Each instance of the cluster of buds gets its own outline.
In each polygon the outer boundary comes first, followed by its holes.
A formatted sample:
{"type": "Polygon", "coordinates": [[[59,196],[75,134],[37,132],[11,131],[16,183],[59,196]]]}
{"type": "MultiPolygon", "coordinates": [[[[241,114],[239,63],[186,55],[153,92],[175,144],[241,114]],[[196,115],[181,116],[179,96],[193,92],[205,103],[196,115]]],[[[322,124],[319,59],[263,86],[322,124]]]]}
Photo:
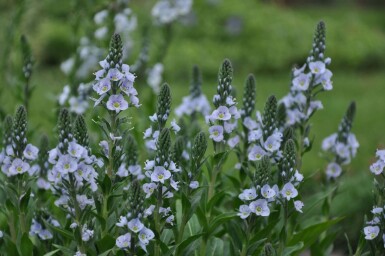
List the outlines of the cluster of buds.
{"type": "Polygon", "coordinates": [[[182,103],[175,109],[176,116],[180,117],[183,115],[187,115],[193,117],[198,113],[202,114],[204,116],[208,115],[210,111],[210,105],[206,97],[201,90],[202,83],[202,79],[200,71],[198,67],[194,66],[193,70],[192,81],[190,87],[190,94],[182,99],[182,103]]]}
{"type": "Polygon", "coordinates": [[[213,141],[217,143],[226,142],[232,147],[239,143],[240,139],[238,135],[234,136],[233,138],[229,138],[231,133],[235,130],[237,126],[237,122],[240,117],[240,114],[236,106],[236,102],[232,95],[232,78],[233,70],[231,64],[229,60],[225,60],[219,70],[218,79],[217,94],[213,98],[213,103],[216,108],[211,114],[206,116],[206,122],[210,125],[209,129],[210,137],[213,141]]]}
{"type": "Polygon", "coordinates": [[[330,152],[335,158],[328,164],[326,172],[327,178],[329,179],[333,178],[334,179],[340,176],[342,172],[342,168],[341,165],[349,164],[356,154],[359,144],[355,136],[351,131],[353,121],[356,107],[353,101],[349,106],[347,111],[340,124],[337,133],[334,133],[323,140],[322,145],[322,150],[326,152],[330,152]]]}
{"type": "Polygon", "coordinates": [[[125,110],[131,105],[139,108],[139,100],[137,97],[137,92],[133,85],[135,77],[130,71],[129,65],[122,64],[122,44],[121,37],[116,33],[111,40],[110,49],[107,58],[99,63],[102,69],[94,73],[96,81],[93,86],[93,90],[101,97],[95,101],[95,106],[101,104],[111,111],[118,113],[123,110],[125,110]],[[125,95],[129,98],[129,103],[125,99],[125,95]],[[108,97],[107,101],[103,100],[108,97]]]}
{"type": "Polygon", "coordinates": [[[35,146],[31,144],[27,144],[27,140],[26,136],[27,132],[27,114],[25,108],[21,106],[17,110],[13,122],[11,117],[6,117],[4,124],[4,139],[3,143],[4,148],[0,153],[0,162],[2,171],[6,176],[10,177],[15,176],[22,175],[27,172],[29,176],[34,175],[37,170],[37,165],[32,165],[38,157],[39,149],[35,146]]]}
{"type": "Polygon", "coordinates": [[[332,73],[327,67],[331,63],[331,59],[323,57],[326,48],[325,41],[325,24],[321,21],[317,26],[312,49],[306,63],[299,69],[295,68],[293,71],[293,78],[292,80],[289,94],[283,97],[280,102],[286,107],[286,126],[290,126],[301,123],[309,119],[314,113],[316,110],[324,108],[320,100],[314,100],[314,98],[319,92],[332,90],[333,86],[331,81],[332,73]]]}

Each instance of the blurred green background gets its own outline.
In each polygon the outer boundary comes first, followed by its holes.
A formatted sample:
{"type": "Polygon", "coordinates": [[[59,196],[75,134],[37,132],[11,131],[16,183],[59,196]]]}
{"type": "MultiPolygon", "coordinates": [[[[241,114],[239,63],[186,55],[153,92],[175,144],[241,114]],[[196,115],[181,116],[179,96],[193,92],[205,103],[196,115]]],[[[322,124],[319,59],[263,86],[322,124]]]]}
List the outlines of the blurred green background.
{"type": "MultiPolygon", "coordinates": [[[[357,240],[362,229],[363,216],[369,212],[372,204],[372,176],[369,171],[369,165],[374,159],[375,149],[385,147],[385,2],[378,0],[363,1],[355,0],[322,1],[288,0],[275,1],[237,0],[196,0],[193,5],[193,13],[173,27],[173,38],[164,62],[165,67],[164,80],[172,86],[174,98],[173,106],[177,106],[188,92],[191,68],[195,63],[202,69],[204,83],[203,90],[211,98],[216,89],[216,78],[219,65],[224,58],[230,58],[234,67],[234,86],[240,96],[247,73],[254,73],[257,79],[257,105],[259,110],[263,110],[264,100],[273,93],[279,98],[287,93],[290,82],[290,71],[294,64],[302,65],[311,47],[314,28],[320,20],[325,21],[327,28],[327,43],[326,56],[331,57],[334,89],[321,95],[324,109],[314,115],[312,133],[315,137],[314,149],[305,156],[303,172],[309,180],[304,187],[308,196],[315,192],[315,183],[319,183],[320,175],[328,162],[319,157],[320,147],[323,138],[336,131],[339,123],[350,101],[354,100],[357,104],[357,114],[353,129],[360,143],[358,154],[341,180],[342,186],[332,208],[332,214],[346,216],[341,229],[340,247],[345,248],[343,235],[346,231],[353,242],[357,240]]],[[[0,41],[1,67],[7,72],[1,72],[0,83],[2,108],[8,113],[12,113],[18,103],[10,92],[17,82],[11,77],[20,71],[19,36],[25,33],[31,43],[36,62],[32,83],[37,86],[32,99],[30,114],[31,125],[40,133],[53,134],[55,119],[56,96],[67,82],[58,65],[75,51],[77,40],[71,27],[71,21],[76,10],[74,1],[38,0],[1,0],[0,5],[0,41]]],[[[154,1],[134,0],[129,3],[138,15],[138,31],[134,36],[136,56],[140,46],[140,29],[150,21],[150,11],[154,1]]],[[[85,24],[92,22],[93,15],[108,3],[101,1],[81,0],[85,7],[79,11],[85,24]]],[[[153,41],[159,40],[159,33],[155,30],[149,32],[153,41]]],[[[160,50],[153,46],[150,51],[160,50]]],[[[136,86],[145,87],[145,83],[136,86]]]]}

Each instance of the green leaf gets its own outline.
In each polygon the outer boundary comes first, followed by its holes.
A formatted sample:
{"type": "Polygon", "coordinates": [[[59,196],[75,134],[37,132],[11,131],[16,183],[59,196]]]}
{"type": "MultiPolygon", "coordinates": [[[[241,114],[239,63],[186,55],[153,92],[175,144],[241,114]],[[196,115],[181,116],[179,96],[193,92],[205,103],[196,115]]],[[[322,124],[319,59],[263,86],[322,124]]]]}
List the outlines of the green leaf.
{"type": "Polygon", "coordinates": [[[33,255],[33,245],[30,239],[29,238],[28,233],[24,233],[21,239],[20,245],[20,249],[22,256],[26,256],[33,255]]]}
{"type": "Polygon", "coordinates": [[[293,253],[297,252],[304,248],[304,243],[302,242],[300,242],[292,246],[287,247],[284,249],[283,256],[289,256],[293,255],[293,253]]]}
{"type": "Polygon", "coordinates": [[[56,232],[69,239],[72,240],[74,239],[74,237],[72,233],[68,231],[52,225],[47,222],[44,223],[47,225],[49,225],[50,228],[56,232]]]}
{"type": "Polygon", "coordinates": [[[209,212],[211,212],[213,207],[217,204],[217,202],[224,198],[226,194],[228,195],[227,191],[223,190],[219,192],[214,195],[209,201],[207,205],[207,209],[205,209],[209,212]]]}
{"type": "Polygon", "coordinates": [[[29,188],[25,194],[21,196],[19,205],[20,207],[21,212],[26,212],[27,208],[28,210],[28,205],[30,197],[31,192],[31,188],[29,188]]]}
{"type": "Polygon", "coordinates": [[[56,244],[53,244],[54,247],[60,249],[61,253],[62,251],[64,255],[72,255],[75,253],[72,250],[65,246],[60,245],[56,244]]]}
{"type": "Polygon", "coordinates": [[[288,246],[294,246],[299,244],[297,243],[303,242],[304,247],[302,248],[307,248],[312,244],[318,239],[320,234],[327,230],[332,226],[339,222],[344,218],[341,218],[343,217],[337,218],[327,221],[312,225],[302,230],[294,235],[290,241],[289,240],[288,246]]]}
{"type": "Polygon", "coordinates": [[[58,252],[60,252],[60,249],[56,249],[56,250],[49,252],[43,255],[44,256],[52,256],[56,254],[58,252]]]}
{"type": "Polygon", "coordinates": [[[8,240],[5,247],[6,247],[7,256],[8,255],[16,256],[20,255],[15,244],[12,241],[8,240]]]}
{"type": "MultiPolygon", "coordinates": [[[[178,245],[177,245],[176,249],[180,252],[181,252],[188,246],[203,235],[203,233],[199,233],[201,234],[197,234],[189,237],[183,241],[178,245]]],[[[186,255],[182,253],[181,255],[186,255]]]]}
{"type": "Polygon", "coordinates": [[[105,252],[108,251],[114,247],[116,241],[111,235],[107,234],[107,235],[98,241],[96,243],[97,248],[99,253],[105,252]]]}
{"type": "Polygon", "coordinates": [[[113,251],[113,247],[112,249],[110,249],[101,254],[97,255],[100,256],[106,256],[111,255],[109,254],[113,251]]]}
{"type": "Polygon", "coordinates": [[[210,233],[214,231],[217,227],[224,224],[235,217],[237,217],[237,214],[235,213],[224,213],[217,216],[210,222],[209,227],[208,233],[210,233]]]}
{"type": "Polygon", "coordinates": [[[206,254],[204,255],[217,256],[223,256],[224,254],[224,241],[221,239],[214,237],[211,239],[210,239],[207,247],[206,254]]]}
{"type": "Polygon", "coordinates": [[[103,194],[109,194],[111,190],[112,184],[111,180],[108,175],[105,175],[104,179],[103,180],[101,188],[102,187],[103,194]]]}

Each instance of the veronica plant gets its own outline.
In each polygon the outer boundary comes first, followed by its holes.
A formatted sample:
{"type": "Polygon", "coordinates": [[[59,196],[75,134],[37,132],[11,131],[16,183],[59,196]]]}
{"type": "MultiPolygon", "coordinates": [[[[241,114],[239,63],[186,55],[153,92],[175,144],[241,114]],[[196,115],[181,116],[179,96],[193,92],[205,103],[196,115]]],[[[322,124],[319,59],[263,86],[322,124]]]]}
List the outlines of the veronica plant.
{"type": "Polygon", "coordinates": [[[31,243],[28,237],[29,229],[34,211],[32,207],[30,209],[32,178],[37,170],[32,166],[38,157],[39,149],[33,145],[27,142],[27,113],[25,107],[21,106],[17,110],[13,119],[10,116],[6,117],[3,127],[4,128],[3,141],[3,148],[0,154],[0,161],[3,178],[2,179],[1,188],[5,196],[3,204],[6,207],[2,210],[7,218],[8,228],[6,231],[6,242],[7,246],[16,245],[21,249],[23,240],[27,244],[31,243]]]}

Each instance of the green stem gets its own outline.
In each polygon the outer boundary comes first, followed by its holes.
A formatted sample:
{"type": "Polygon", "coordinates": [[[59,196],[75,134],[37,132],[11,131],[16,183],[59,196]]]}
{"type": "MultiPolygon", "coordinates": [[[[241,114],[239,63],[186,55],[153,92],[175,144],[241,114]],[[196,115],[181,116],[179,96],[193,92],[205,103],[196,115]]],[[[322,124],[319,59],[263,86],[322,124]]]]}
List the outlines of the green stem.
{"type": "MultiPolygon", "coordinates": [[[[109,163],[107,171],[107,174],[111,180],[112,182],[113,180],[114,160],[113,149],[115,145],[114,140],[111,138],[109,138],[109,163]]],[[[112,111],[110,111],[111,123],[111,134],[112,132],[113,136],[116,136],[117,127],[116,126],[116,113],[112,111]]]]}
{"type": "Polygon", "coordinates": [[[10,214],[8,217],[8,224],[10,231],[11,238],[13,243],[16,244],[17,236],[15,226],[15,221],[14,214],[10,214]]]}
{"type": "Polygon", "coordinates": [[[284,211],[284,216],[283,230],[280,243],[279,246],[279,254],[277,255],[283,255],[283,252],[286,246],[288,226],[287,224],[288,220],[288,205],[286,200],[285,200],[282,206],[284,211]]]}
{"type": "MultiPolygon", "coordinates": [[[[162,186],[160,186],[158,187],[157,196],[157,202],[154,213],[155,228],[156,232],[158,235],[159,236],[158,239],[160,242],[161,230],[160,215],[159,210],[162,204],[162,186]]],[[[154,248],[154,255],[156,256],[160,256],[160,246],[158,241],[156,245],[154,248]]]]}

